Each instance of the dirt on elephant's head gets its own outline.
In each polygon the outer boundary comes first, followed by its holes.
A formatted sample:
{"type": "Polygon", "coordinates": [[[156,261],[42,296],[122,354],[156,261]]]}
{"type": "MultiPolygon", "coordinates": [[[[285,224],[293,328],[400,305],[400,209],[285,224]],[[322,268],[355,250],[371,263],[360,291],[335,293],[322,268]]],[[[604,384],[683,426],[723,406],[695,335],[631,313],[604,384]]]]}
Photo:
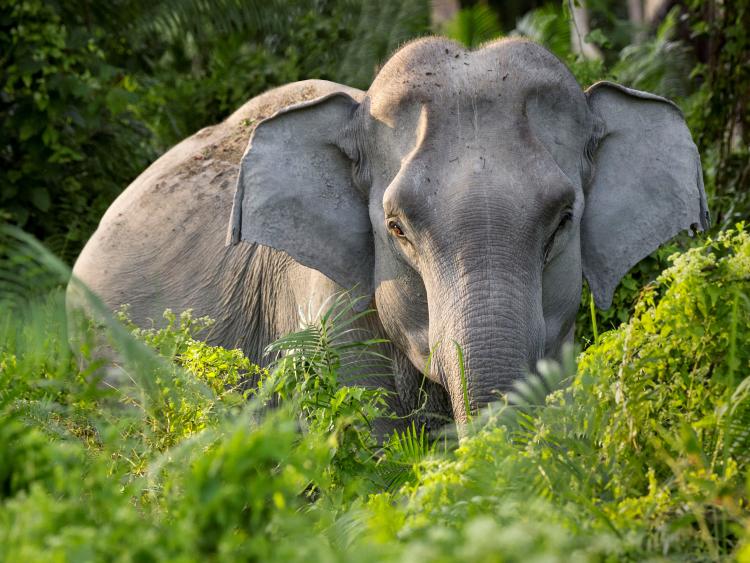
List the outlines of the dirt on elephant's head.
{"type": "Polygon", "coordinates": [[[204,128],[178,146],[183,154],[183,160],[175,171],[181,174],[193,175],[204,171],[210,161],[217,161],[238,167],[243,154],[257,124],[286,107],[316,98],[326,94],[316,81],[299,82],[296,88],[286,87],[270,91],[245,103],[222,123],[204,128]],[[194,146],[185,147],[186,142],[194,146]]]}

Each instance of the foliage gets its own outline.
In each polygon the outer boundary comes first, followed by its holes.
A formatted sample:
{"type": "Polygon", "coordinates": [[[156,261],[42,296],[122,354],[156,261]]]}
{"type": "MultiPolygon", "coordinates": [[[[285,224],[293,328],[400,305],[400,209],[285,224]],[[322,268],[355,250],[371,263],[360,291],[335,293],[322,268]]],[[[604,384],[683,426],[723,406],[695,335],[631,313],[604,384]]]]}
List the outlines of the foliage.
{"type": "Polygon", "coordinates": [[[235,11],[240,10],[240,17],[211,18],[202,3],[196,3],[196,13],[191,13],[192,2],[177,2],[174,7],[162,6],[169,23],[170,41],[162,44],[158,53],[146,69],[148,89],[145,93],[138,114],[154,131],[162,151],[193,133],[200,127],[218,122],[249,99],[274,87],[306,78],[334,79],[342,55],[340,50],[351,38],[353,22],[344,21],[343,14],[345,8],[337,2],[326,2],[314,9],[311,2],[292,2],[285,10],[288,26],[276,21],[267,21],[271,5],[261,7],[259,2],[252,2],[243,8],[236,4],[235,11]],[[267,32],[256,26],[257,19],[268,24],[273,32],[267,32]],[[199,21],[210,21],[213,25],[195,27],[199,21]],[[252,5],[259,15],[246,14],[252,5]],[[186,15],[178,7],[188,10],[186,15]]]}
{"type": "Polygon", "coordinates": [[[747,32],[750,22],[750,2],[743,0],[728,2],[693,0],[687,3],[693,42],[697,44],[701,58],[690,74],[700,83],[700,88],[688,104],[688,120],[704,159],[704,167],[707,173],[706,183],[714,216],[718,225],[726,227],[738,220],[746,220],[750,212],[750,201],[747,196],[750,185],[750,98],[746,95],[750,88],[750,39],[747,32]]]}
{"type": "Polygon", "coordinates": [[[0,37],[0,119],[0,169],[0,219],[11,220],[35,233],[59,254],[69,258],[75,255],[98,219],[126,181],[134,177],[155,154],[146,144],[148,133],[144,124],[136,120],[133,111],[137,99],[137,80],[109,62],[98,35],[81,28],[67,26],[49,2],[38,0],[13,1],[3,0],[0,4],[0,37]]]}
{"type": "Polygon", "coordinates": [[[268,350],[278,357],[268,372],[252,366],[237,352],[212,347],[194,339],[210,322],[167,312],[163,329],[142,329],[99,321],[125,378],[93,360],[91,338],[82,351],[91,363],[83,371],[67,346],[62,294],[57,288],[65,270],[30,238],[11,232],[0,243],[3,270],[0,374],[0,560],[32,560],[168,559],[265,560],[477,560],[489,561],[714,560],[748,555],[750,516],[747,505],[750,348],[750,236],[742,225],[670,258],[672,265],[641,293],[633,319],[603,336],[580,357],[577,371],[571,355],[562,366],[545,363],[538,378],[529,380],[462,430],[461,442],[429,435],[414,425],[379,444],[370,430],[374,420],[389,416],[382,391],[345,385],[362,375],[363,360],[378,360],[377,342],[351,329],[350,313],[339,300],[268,350]],[[239,381],[250,373],[262,379],[250,402],[239,381]]]}
{"type": "Polygon", "coordinates": [[[569,22],[562,15],[562,11],[558,5],[549,5],[527,12],[517,21],[513,34],[531,39],[543,45],[559,57],[565,60],[571,53],[571,38],[569,22]]]}
{"type": "Polygon", "coordinates": [[[218,397],[238,387],[243,379],[267,376],[267,372],[252,363],[238,350],[231,350],[209,345],[195,337],[207,332],[214,323],[209,317],[193,318],[191,310],[183,311],[179,317],[169,309],[165,311],[163,317],[166,323],[162,328],[141,328],[131,322],[128,313],[129,307],[123,306],[117,314],[118,320],[127,326],[133,335],[163,356],[184,368],[202,382],[207,384],[218,397]]]}
{"type": "Polygon", "coordinates": [[[593,327],[597,326],[600,331],[611,330],[628,321],[642,293],[650,288],[664,268],[668,265],[670,256],[679,250],[690,246],[691,240],[685,236],[659,248],[648,257],[637,264],[622,278],[613,296],[612,306],[606,310],[597,309],[592,313],[590,305],[592,296],[587,285],[583,288],[581,304],[576,321],[576,338],[578,342],[586,346],[595,342],[593,327]]]}
{"type": "Polygon", "coordinates": [[[694,81],[689,77],[696,61],[688,45],[677,38],[677,26],[678,10],[673,9],[659,26],[654,35],[646,40],[626,46],[621,50],[619,59],[612,69],[613,76],[620,82],[636,89],[655,93],[670,99],[683,99],[694,92],[694,81]]]}
{"type": "Polygon", "coordinates": [[[0,136],[0,219],[23,227],[41,239],[67,262],[72,262],[111,202],[157,155],[202,127],[218,122],[243,103],[268,89],[301,79],[322,78],[366,88],[379,64],[403,41],[428,31],[428,5],[425,0],[389,1],[373,4],[359,0],[295,0],[291,2],[205,2],[194,0],[164,0],[155,3],[133,0],[111,3],[88,3],[83,10],[70,3],[38,0],[11,1],[0,1],[0,121],[3,127],[0,136]]]}
{"type": "MultiPolygon", "coordinates": [[[[253,365],[238,351],[213,347],[198,339],[211,321],[166,311],[164,328],[144,329],[116,322],[89,296],[94,322],[65,315],[66,267],[30,238],[12,230],[0,237],[0,560],[335,560],[481,560],[485,561],[750,560],[748,445],[750,416],[750,237],[743,225],[707,239],[681,239],[637,265],[620,284],[610,311],[591,313],[586,289],[578,322],[579,337],[592,344],[575,364],[570,356],[561,367],[550,363],[459,432],[430,436],[414,423],[391,435],[380,429],[399,422],[388,410],[388,395],[382,390],[357,386],[364,366],[379,362],[378,342],[351,330],[341,301],[268,349],[276,358],[268,371],[253,365]],[[67,343],[76,327],[83,332],[73,354],[67,343]]],[[[196,0],[169,0],[151,5],[138,0],[73,9],[63,2],[0,2],[2,87],[0,215],[33,230],[69,261],[113,196],[160,150],[268,87],[313,75],[364,87],[392,48],[427,29],[427,2],[293,1],[280,18],[277,2],[220,2],[217,11],[196,0]]],[[[710,206],[722,228],[747,215],[747,2],[689,2],[687,13],[673,13],[654,34],[635,42],[620,7],[604,0],[590,3],[593,39],[604,49],[604,61],[587,61],[570,54],[570,26],[556,6],[540,7],[517,22],[515,32],[545,43],[566,62],[583,86],[606,77],[678,99],[701,148],[710,206]]],[[[462,11],[448,28],[455,38],[473,46],[499,33],[500,23],[484,3],[462,11]]]]}
{"type": "Polygon", "coordinates": [[[502,29],[496,12],[484,4],[476,4],[476,5],[459,10],[453,18],[445,23],[441,31],[446,36],[461,43],[469,48],[478,48],[481,44],[492,40],[500,36],[502,29]]]}

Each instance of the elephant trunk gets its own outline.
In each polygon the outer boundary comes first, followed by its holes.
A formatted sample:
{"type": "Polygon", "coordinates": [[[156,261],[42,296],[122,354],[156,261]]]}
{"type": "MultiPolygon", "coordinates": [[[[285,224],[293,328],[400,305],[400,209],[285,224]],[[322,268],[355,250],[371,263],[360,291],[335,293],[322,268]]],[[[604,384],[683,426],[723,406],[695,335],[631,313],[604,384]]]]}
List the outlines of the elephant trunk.
{"type": "Polygon", "coordinates": [[[516,381],[526,376],[543,354],[545,343],[545,335],[541,293],[541,273],[517,270],[509,273],[507,268],[501,272],[477,269],[463,279],[437,287],[437,298],[430,298],[430,341],[434,351],[430,376],[444,385],[450,394],[455,422],[464,424],[472,412],[485,405],[500,398],[500,394],[508,391],[516,381]]]}

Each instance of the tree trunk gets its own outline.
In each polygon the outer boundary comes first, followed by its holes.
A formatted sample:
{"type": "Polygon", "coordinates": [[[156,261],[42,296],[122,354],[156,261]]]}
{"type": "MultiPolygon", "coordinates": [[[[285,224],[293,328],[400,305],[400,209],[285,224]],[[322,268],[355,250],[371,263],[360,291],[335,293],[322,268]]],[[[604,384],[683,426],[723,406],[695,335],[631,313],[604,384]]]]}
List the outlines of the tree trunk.
{"type": "Polygon", "coordinates": [[[438,29],[447,21],[452,19],[459,10],[460,6],[459,0],[432,0],[431,5],[431,20],[433,28],[438,29]]]}
{"type": "Polygon", "coordinates": [[[594,60],[602,58],[602,53],[596,45],[586,42],[585,39],[590,31],[588,9],[584,6],[577,6],[571,1],[570,5],[572,13],[571,24],[571,37],[572,49],[574,53],[580,54],[587,59],[594,60]]]}

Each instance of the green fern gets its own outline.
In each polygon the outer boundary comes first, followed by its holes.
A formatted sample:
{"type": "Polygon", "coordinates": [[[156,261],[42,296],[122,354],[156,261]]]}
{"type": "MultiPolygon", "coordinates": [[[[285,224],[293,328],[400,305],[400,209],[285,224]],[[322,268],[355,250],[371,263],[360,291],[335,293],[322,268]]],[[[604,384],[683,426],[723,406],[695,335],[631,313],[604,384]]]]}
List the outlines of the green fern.
{"type": "Polygon", "coordinates": [[[516,22],[516,26],[512,34],[529,38],[545,46],[562,59],[566,60],[571,54],[570,23],[563,15],[560,5],[549,4],[528,12],[516,22]]]}
{"type": "Polygon", "coordinates": [[[503,33],[496,11],[484,4],[477,5],[459,10],[453,18],[444,24],[442,31],[446,36],[461,43],[469,48],[475,48],[486,42],[497,38],[503,33]]]}
{"type": "Polygon", "coordinates": [[[385,0],[378,2],[363,2],[359,0],[348,0],[346,7],[352,11],[350,17],[354,22],[352,37],[345,47],[345,52],[335,80],[363,89],[368,88],[372,79],[381,66],[395,50],[408,41],[430,32],[430,3],[426,0],[385,0]]]}
{"type": "Polygon", "coordinates": [[[630,87],[658,94],[671,99],[684,98],[693,92],[695,85],[691,79],[691,72],[695,65],[694,56],[691,52],[691,48],[675,38],[679,8],[674,8],[660,25],[655,36],[643,42],[625,47],[620,54],[620,60],[611,71],[617,80],[630,87]]]}
{"type": "Polygon", "coordinates": [[[413,422],[402,431],[395,431],[384,444],[377,465],[377,473],[382,487],[389,492],[397,492],[403,485],[417,476],[419,465],[435,454],[437,447],[437,442],[429,438],[423,425],[418,430],[416,424],[413,422]]]}

